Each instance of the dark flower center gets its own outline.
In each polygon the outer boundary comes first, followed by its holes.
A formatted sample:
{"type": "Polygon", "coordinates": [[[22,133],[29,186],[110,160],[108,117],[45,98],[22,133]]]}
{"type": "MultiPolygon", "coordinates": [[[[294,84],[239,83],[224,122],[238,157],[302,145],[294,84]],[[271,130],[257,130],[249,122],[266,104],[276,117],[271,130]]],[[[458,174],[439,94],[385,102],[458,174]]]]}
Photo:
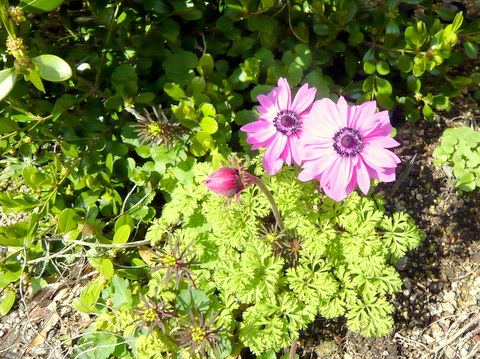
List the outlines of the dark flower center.
{"type": "Polygon", "coordinates": [[[354,156],[361,151],[363,143],[363,138],[357,130],[350,128],[344,127],[334,135],[333,139],[335,142],[333,146],[337,153],[341,156],[354,156]]]}
{"type": "Polygon", "coordinates": [[[277,115],[274,120],[274,125],[278,132],[282,133],[284,135],[288,136],[293,134],[299,130],[301,122],[299,119],[299,115],[294,112],[287,110],[281,110],[277,115]]]}

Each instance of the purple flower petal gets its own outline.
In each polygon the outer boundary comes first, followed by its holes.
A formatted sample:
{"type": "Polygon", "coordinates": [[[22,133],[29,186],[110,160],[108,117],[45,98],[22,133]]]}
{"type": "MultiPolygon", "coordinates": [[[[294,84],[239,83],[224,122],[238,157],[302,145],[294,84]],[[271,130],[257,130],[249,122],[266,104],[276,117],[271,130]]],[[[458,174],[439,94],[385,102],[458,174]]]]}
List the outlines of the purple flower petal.
{"type": "Polygon", "coordinates": [[[368,170],[361,157],[359,157],[359,159],[356,166],[355,165],[356,177],[357,181],[360,189],[365,195],[368,194],[370,187],[371,182],[368,170]]]}
{"type": "Polygon", "coordinates": [[[258,96],[257,95],[257,100],[260,102],[261,106],[258,106],[257,109],[262,115],[270,115],[267,117],[275,117],[276,113],[279,111],[275,102],[269,97],[262,94],[258,96]]]}
{"type": "Polygon", "coordinates": [[[277,133],[274,126],[270,122],[266,121],[256,121],[245,125],[241,127],[241,130],[248,133],[247,143],[254,144],[267,141],[277,133]]]}
{"type": "Polygon", "coordinates": [[[400,145],[397,141],[392,138],[388,137],[380,136],[377,136],[373,137],[367,137],[364,139],[365,143],[371,146],[379,147],[384,148],[391,148],[396,147],[400,145]]]}
{"type": "MultiPolygon", "coordinates": [[[[280,135],[282,134],[277,134],[268,148],[265,154],[262,162],[267,172],[271,175],[276,174],[279,170],[277,161],[278,162],[279,158],[285,147],[286,143],[286,136],[280,135]]],[[[282,164],[284,160],[280,160],[282,164]]]]}
{"type": "Polygon", "coordinates": [[[290,109],[295,112],[299,114],[303,113],[306,110],[311,106],[315,98],[316,92],[316,88],[308,88],[308,84],[304,84],[297,93],[291,106],[290,109]]]}
{"type": "Polygon", "coordinates": [[[286,110],[291,108],[291,92],[290,87],[287,80],[285,78],[281,78],[278,80],[277,101],[277,105],[280,111],[281,110],[286,110]]]}

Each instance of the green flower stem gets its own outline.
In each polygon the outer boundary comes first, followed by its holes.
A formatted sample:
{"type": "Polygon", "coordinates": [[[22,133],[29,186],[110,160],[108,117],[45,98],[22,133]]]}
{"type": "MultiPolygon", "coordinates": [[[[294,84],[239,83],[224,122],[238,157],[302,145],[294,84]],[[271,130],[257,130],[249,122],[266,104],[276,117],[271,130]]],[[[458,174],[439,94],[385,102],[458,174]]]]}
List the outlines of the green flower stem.
{"type": "Polygon", "coordinates": [[[271,193],[267,188],[263,181],[260,178],[256,177],[255,183],[258,185],[265,195],[269,201],[275,218],[278,226],[282,232],[284,229],[283,222],[281,218],[277,207],[274,199],[271,193]]]}

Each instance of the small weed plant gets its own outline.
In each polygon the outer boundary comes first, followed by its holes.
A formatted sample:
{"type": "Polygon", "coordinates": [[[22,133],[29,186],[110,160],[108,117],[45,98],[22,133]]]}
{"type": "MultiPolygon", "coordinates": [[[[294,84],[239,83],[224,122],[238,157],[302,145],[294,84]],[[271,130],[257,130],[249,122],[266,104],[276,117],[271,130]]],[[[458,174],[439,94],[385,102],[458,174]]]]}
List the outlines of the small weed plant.
{"type": "Polygon", "coordinates": [[[451,169],[455,178],[454,185],[461,192],[468,192],[480,187],[480,132],[465,126],[446,129],[443,134],[440,145],[436,148],[433,154],[437,164],[451,169]]]}

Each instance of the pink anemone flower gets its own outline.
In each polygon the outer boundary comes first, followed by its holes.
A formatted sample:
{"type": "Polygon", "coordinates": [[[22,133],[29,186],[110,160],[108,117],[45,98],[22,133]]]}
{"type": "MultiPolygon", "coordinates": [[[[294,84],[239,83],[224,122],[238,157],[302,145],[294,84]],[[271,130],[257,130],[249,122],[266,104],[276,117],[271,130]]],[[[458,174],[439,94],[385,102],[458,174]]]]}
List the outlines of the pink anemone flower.
{"type": "Polygon", "coordinates": [[[376,112],[376,101],[366,102],[358,106],[349,106],[344,98],[340,97],[337,104],[326,98],[317,101],[313,104],[309,114],[304,120],[304,128],[308,128],[303,135],[301,142],[303,146],[303,169],[298,178],[302,181],[307,181],[315,178],[320,181],[320,186],[327,195],[336,201],[343,200],[358,186],[365,195],[369,192],[371,178],[386,182],[391,182],[395,180],[395,169],[400,160],[396,154],[387,149],[400,145],[397,141],[390,137],[392,129],[387,111],[376,112]]]}
{"type": "Polygon", "coordinates": [[[262,163],[266,171],[271,175],[275,174],[279,172],[284,162],[288,165],[292,165],[292,161],[300,165],[302,159],[299,150],[299,140],[303,133],[303,121],[314,100],[316,92],[316,88],[308,88],[308,84],[303,85],[297,93],[293,101],[291,99],[291,91],[288,82],[285,78],[278,79],[278,86],[271,91],[268,95],[259,95],[257,98],[261,105],[256,108],[260,113],[257,121],[248,124],[241,127],[241,130],[247,133],[247,143],[252,144],[252,151],[261,148],[268,148],[262,160],[262,163]]]}

